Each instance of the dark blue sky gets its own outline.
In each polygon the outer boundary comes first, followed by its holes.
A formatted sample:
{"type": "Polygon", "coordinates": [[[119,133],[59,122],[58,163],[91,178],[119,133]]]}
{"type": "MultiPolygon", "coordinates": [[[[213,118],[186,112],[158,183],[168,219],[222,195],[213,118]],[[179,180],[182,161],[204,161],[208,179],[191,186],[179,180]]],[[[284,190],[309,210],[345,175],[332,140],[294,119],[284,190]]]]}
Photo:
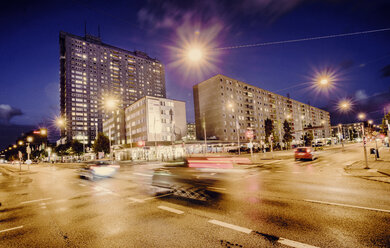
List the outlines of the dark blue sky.
{"type": "Polygon", "coordinates": [[[217,54],[212,66],[208,67],[202,74],[186,73],[183,68],[173,66],[172,47],[180,46],[178,36],[180,30],[192,34],[198,31],[200,36],[210,36],[210,32],[216,37],[210,41],[212,45],[219,47],[284,40],[385,28],[390,28],[390,2],[378,0],[372,1],[346,0],[313,1],[293,0],[192,1],[103,1],[72,0],[68,1],[13,1],[2,6],[0,16],[0,66],[1,70],[0,85],[0,117],[11,124],[35,125],[53,118],[59,111],[59,45],[58,38],[60,30],[80,35],[84,34],[84,21],[87,21],[87,32],[97,35],[97,25],[100,24],[102,40],[106,43],[130,50],[136,49],[147,52],[150,56],[160,59],[166,66],[166,81],[168,97],[187,101],[187,120],[194,121],[193,111],[192,85],[219,73],[247,82],[271,91],[275,91],[308,81],[315,71],[327,68],[337,71],[337,88],[327,95],[313,92],[306,87],[296,87],[279,93],[285,95],[289,92],[292,98],[320,107],[334,106],[339,99],[346,96],[361,99],[383,92],[389,91],[390,77],[384,77],[382,68],[390,64],[390,31],[356,36],[250,48],[230,49],[217,54]],[[3,108],[10,105],[14,114],[10,114],[3,108]],[[17,109],[21,110],[22,115],[18,115],[17,109]]]}

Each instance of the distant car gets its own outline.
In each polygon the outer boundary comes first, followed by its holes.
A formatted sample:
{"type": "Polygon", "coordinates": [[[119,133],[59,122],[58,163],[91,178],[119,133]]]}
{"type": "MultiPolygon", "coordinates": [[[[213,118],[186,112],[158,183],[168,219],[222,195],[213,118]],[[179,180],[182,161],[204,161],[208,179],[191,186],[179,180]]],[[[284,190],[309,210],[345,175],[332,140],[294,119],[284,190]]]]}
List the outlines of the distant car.
{"type": "Polygon", "coordinates": [[[120,167],[116,162],[108,160],[99,160],[97,161],[89,162],[79,170],[79,174],[81,178],[87,178],[92,180],[98,178],[110,177],[115,174],[120,167]]]}
{"type": "Polygon", "coordinates": [[[309,160],[313,160],[317,158],[316,154],[313,148],[311,147],[300,147],[295,150],[295,155],[294,153],[295,160],[301,160],[299,159],[309,160]]]}

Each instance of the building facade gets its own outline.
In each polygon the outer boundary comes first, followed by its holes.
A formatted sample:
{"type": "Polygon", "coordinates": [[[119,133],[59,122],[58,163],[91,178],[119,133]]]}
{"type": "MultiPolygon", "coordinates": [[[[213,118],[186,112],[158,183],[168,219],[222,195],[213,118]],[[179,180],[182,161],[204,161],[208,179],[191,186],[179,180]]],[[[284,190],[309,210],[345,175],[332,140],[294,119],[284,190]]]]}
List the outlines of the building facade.
{"type": "Polygon", "coordinates": [[[238,138],[242,141],[247,140],[246,135],[247,130],[252,130],[254,134],[253,139],[256,142],[265,142],[265,132],[264,123],[267,118],[272,120],[275,132],[275,141],[283,141],[283,123],[286,119],[289,123],[293,133],[293,142],[299,143],[306,127],[318,127],[313,130],[314,139],[329,138],[331,129],[329,112],[317,108],[271,92],[219,74],[198,84],[193,87],[196,128],[196,134],[198,139],[204,139],[204,126],[206,129],[206,138],[215,138],[221,141],[227,141],[236,142],[238,138]]]}
{"type": "Polygon", "coordinates": [[[129,144],[133,145],[138,142],[170,142],[184,139],[187,132],[185,102],[170,99],[147,96],[140,99],[123,110],[123,114],[119,111],[105,121],[104,120],[103,129],[105,134],[110,135],[111,141],[113,145],[129,144]]]}
{"type": "Polygon", "coordinates": [[[186,141],[192,141],[196,140],[196,127],[195,123],[187,123],[187,130],[186,141]]]}
{"type": "Polygon", "coordinates": [[[102,132],[103,121],[112,113],[104,109],[104,100],[108,97],[117,99],[120,108],[125,108],[144,96],[166,97],[164,65],[158,60],[150,57],[145,53],[138,51],[129,51],[103,43],[100,38],[86,34],[82,37],[60,31],[59,39],[60,47],[60,98],[61,116],[66,120],[66,124],[61,131],[61,136],[71,140],[75,137],[82,142],[86,140],[90,143],[96,138],[97,131],[102,132]]]}

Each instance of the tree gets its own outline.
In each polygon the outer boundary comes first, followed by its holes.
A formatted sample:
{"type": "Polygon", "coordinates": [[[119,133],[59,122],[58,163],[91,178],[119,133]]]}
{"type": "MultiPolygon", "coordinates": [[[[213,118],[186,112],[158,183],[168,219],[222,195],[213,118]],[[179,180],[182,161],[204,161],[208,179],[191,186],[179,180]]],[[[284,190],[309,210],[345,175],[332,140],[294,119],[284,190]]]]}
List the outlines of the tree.
{"type": "Polygon", "coordinates": [[[71,144],[71,146],[73,153],[79,157],[83,152],[84,148],[83,150],[83,144],[81,143],[77,140],[73,140],[71,144]]]}
{"type": "Polygon", "coordinates": [[[99,133],[97,138],[93,146],[93,149],[96,154],[99,152],[103,152],[106,154],[108,154],[110,151],[109,138],[102,133],[99,133]]]}
{"type": "Polygon", "coordinates": [[[283,142],[287,143],[287,147],[290,148],[290,144],[292,140],[292,134],[290,125],[288,121],[286,119],[283,124],[284,135],[283,136],[283,142]]]}
{"type": "MultiPolygon", "coordinates": [[[[303,139],[306,147],[307,146],[311,146],[312,140],[314,139],[313,130],[309,130],[304,134],[303,139]]],[[[308,128],[310,128],[313,126],[310,124],[309,123],[308,128]]]]}
{"type": "Polygon", "coordinates": [[[272,133],[273,135],[274,130],[273,121],[268,118],[266,119],[265,120],[265,140],[267,144],[269,142],[269,138],[272,133]]]}
{"type": "Polygon", "coordinates": [[[61,157],[61,161],[62,161],[62,157],[68,155],[69,153],[70,143],[65,143],[67,144],[61,144],[55,147],[55,149],[54,149],[57,154],[57,155],[61,157]]]}
{"type": "Polygon", "coordinates": [[[390,125],[390,112],[388,113],[383,117],[385,118],[382,118],[381,132],[385,134],[386,136],[388,129],[388,125],[387,127],[386,120],[390,125]]]}

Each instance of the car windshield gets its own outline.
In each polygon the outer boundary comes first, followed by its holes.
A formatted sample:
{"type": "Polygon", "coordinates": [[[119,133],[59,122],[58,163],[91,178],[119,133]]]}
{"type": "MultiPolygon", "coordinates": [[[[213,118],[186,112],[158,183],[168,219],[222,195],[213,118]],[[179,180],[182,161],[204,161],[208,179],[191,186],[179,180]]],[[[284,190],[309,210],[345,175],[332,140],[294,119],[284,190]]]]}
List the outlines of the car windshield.
{"type": "Polygon", "coordinates": [[[306,148],[298,148],[297,151],[300,152],[306,152],[306,148]]]}

